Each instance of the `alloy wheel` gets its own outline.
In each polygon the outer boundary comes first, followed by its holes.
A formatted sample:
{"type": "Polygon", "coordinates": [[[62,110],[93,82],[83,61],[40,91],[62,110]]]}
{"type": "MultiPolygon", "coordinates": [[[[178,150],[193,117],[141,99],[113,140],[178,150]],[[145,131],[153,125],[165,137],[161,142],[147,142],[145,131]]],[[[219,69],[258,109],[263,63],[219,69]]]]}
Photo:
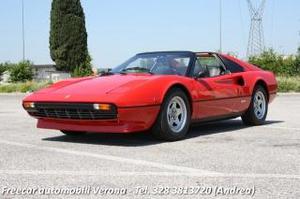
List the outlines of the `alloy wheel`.
{"type": "Polygon", "coordinates": [[[264,117],[266,110],[266,99],[264,93],[260,91],[258,91],[255,93],[254,100],[254,113],[257,118],[258,119],[262,119],[264,117]]]}
{"type": "Polygon", "coordinates": [[[167,118],[168,124],[171,130],[176,133],[180,132],[184,127],[186,123],[187,117],[187,109],[186,105],[184,101],[181,97],[177,96],[174,96],[170,101],[168,105],[167,112],[167,118]]]}

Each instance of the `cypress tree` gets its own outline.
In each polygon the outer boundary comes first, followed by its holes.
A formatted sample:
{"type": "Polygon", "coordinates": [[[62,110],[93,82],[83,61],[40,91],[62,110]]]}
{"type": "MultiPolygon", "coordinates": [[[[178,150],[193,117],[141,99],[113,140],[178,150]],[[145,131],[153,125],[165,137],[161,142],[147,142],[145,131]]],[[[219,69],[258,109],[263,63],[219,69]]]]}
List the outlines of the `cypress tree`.
{"type": "MultiPolygon", "coordinates": [[[[51,13],[50,36],[50,52],[52,60],[56,63],[56,69],[73,73],[75,69],[80,71],[80,68],[84,68],[84,76],[88,73],[85,71],[91,71],[91,67],[89,62],[89,66],[84,65],[91,60],[88,53],[87,42],[87,34],[85,24],[85,16],[81,5],[80,0],[53,0],[52,3],[51,13]]],[[[81,76],[79,71],[78,76],[81,76]]]]}

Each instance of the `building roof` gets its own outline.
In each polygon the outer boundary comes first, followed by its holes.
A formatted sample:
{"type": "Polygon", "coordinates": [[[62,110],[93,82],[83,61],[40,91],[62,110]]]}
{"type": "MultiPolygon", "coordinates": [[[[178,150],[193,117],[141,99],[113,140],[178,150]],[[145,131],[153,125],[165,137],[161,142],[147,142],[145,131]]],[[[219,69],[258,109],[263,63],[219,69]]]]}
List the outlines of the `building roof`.
{"type": "Polygon", "coordinates": [[[34,68],[55,68],[55,65],[53,64],[46,64],[42,65],[33,65],[34,68]]]}

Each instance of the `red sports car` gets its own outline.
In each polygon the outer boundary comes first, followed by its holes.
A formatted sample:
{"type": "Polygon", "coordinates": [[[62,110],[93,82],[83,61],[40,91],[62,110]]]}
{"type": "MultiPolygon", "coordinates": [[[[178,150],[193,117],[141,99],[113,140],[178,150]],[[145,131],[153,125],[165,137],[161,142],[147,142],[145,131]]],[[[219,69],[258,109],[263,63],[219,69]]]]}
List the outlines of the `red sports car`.
{"type": "Polygon", "coordinates": [[[77,135],[89,132],[99,133],[103,132],[118,133],[128,133],[149,130],[158,138],[171,141],[182,139],[187,134],[192,123],[232,118],[241,116],[243,121],[247,125],[262,125],[267,117],[268,105],[274,98],[277,90],[277,83],[273,73],[227,55],[210,52],[171,51],[173,52],[157,52],[141,53],[136,55],[124,63],[110,71],[97,76],[81,78],[75,78],[61,81],[28,96],[23,101],[23,107],[30,115],[38,119],[37,128],[56,129],[67,135],[77,135]]]}

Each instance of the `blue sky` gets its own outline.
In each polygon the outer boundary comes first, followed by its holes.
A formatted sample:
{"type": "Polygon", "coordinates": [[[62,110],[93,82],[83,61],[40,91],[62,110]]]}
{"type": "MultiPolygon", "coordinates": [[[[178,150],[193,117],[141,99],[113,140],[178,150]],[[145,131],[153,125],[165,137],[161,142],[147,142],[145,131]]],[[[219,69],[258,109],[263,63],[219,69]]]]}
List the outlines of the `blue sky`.
{"type": "MultiPolygon", "coordinates": [[[[116,65],[139,52],[159,50],[187,50],[204,51],[211,50],[216,51],[219,47],[219,0],[125,0],[81,0],[86,16],[89,50],[93,59],[93,64],[97,67],[111,67],[116,65]]],[[[300,41],[299,33],[300,29],[300,0],[268,0],[266,6],[264,21],[264,27],[266,46],[275,48],[279,52],[288,54],[295,53],[300,41]]],[[[49,53],[48,39],[49,35],[49,16],[51,5],[51,0],[25,0],[26,42],[26,58],[37,64],[43,64],[52,63],[49,53]]],[[[223,0],[223,50],[237,53],[241,57],[245,57],[249,30],[249,15],[246,0],[223,0]]],[[[1,0],[0,5],[0,62],[8,61],[16,62],[22,59],[21,16],[21,0],[1,0]]],[[[251,0],[255,3],[259,3],[259,0],[251,0]]]]}

